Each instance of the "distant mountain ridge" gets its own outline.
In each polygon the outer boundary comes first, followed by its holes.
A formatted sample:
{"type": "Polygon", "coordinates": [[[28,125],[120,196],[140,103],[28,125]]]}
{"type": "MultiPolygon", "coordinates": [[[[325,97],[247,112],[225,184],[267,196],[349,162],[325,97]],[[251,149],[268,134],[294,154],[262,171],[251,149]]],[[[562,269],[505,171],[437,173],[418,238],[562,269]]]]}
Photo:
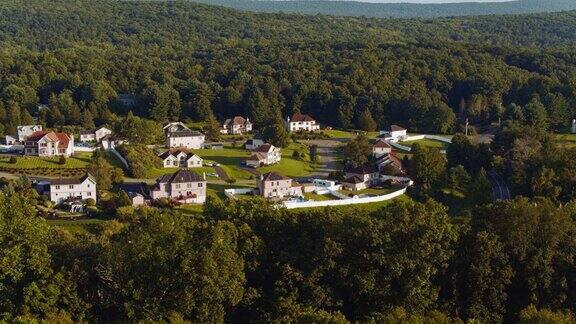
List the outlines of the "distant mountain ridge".
{"type": "Polygon", "coordinates": [[[323,14],[339,16],[361,16],[383,18],[387,17],[402,18],[427,18],[461,16],[496,15],[505,14],[520,14],[564,11],[576,9],[576,0],[522,0],[503,2],[475,2],[431,4],[405,3],[373,3],[353,1],[308,0],[194,0],[202,3],[225,6],[237,9],[261,12],[278,12],[312,14],[323,14]]]}

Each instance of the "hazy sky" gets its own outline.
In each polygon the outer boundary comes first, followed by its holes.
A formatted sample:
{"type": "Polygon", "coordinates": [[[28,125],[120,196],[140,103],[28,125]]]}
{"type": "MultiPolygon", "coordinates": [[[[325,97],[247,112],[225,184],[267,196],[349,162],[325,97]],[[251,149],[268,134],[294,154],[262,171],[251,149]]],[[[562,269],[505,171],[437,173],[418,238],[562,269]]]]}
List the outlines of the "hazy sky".
{"type": "Polygon", "coordinates": [[[368,2],[389,3],[451,3],[472,2],[497,2],[514,1],[512,0],[357,0],[355,1],[368,2]]]}

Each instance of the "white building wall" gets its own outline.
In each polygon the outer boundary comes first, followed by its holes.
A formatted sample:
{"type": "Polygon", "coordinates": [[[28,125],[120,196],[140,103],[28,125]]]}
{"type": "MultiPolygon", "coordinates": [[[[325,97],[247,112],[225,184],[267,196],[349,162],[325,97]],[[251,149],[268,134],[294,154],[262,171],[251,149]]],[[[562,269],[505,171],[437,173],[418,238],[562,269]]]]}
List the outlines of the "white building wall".
{"type": "Polygon", "coordinates": [[[190,149],[202,149],[204,146],[205,138],[204,134],[200,136],[180,137],[173,137],[167,136],[167,146],[170,148],[184,147],[190,149]]]}
{"type": "Polygon", "coordinates": [[[82,201],[83,200],[90,198],[94,199],[96,201],[97,197],[96,192],[96,184],[89,179],[86,179],[83,183],[79,184],[54,185],[50,185],[50,200],[55,203],[58,204],[62,203],[66,198],[73,197],[82,197],[82,201]]]}

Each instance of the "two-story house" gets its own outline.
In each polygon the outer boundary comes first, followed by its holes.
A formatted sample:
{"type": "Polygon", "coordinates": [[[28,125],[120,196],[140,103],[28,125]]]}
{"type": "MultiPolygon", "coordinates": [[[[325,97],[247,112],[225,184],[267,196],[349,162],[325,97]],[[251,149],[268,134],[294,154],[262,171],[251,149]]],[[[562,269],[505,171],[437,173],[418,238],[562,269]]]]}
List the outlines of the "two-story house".
{"type": "Polygon", "coordinates": [[[347,171],[346,174],[345,179],[342,183],[343,187],[348,190],[355,191],[362,190],[371,187],[379,182],[379,173],[376,167],[371,165],[366,164],[347,171]]]}
{"type": "Polygon", "coordinates": [[[163,128],[166,138],[166,144],[168,148],[177,148],[181,147],[189,149],[201,149],[204,147],[205,139],[205,135],[200,132],[191,130],[184,124],[181,122],[173,122],[165,125],[163,128]]]}
{"type": "Polygon", "coordinates": [[[274,146],[272,144],[266,143],[253,150],[253,154],[246,160],[246,165],[252,167],[256,168],[263,165],[269,165],[277,163],[281,161],[281,149],[274,146]]]}
{"type": "Polygon", "coordinates": [[[231,119],[228,119],[224,122],[220,131],[223,134],[234,134],[234,135],[247,133],[252,131],[252,124],[248,118],[244,118],[239,116],[237,116],[231,119]]]}
{"type": "Polygon", "coordinates": [[[189,168],[193,168],[202,167],[203,159],[197,155],[183,148],[169,150],[159,155],[160,158],[162,159],[164,168],[176,167],[189,168]]]}
{"type": "Polygon", "coordinates": [[[316,121],[315,119],[308,115],[296,113],[291,117],[293,118],[288,117],[286,123],[287,123],[287,127],[290,132],[307,131],[311,132],[316,131],[320,129],[320,125],[316,121]]]}
{"type": "Polygon", "coordinates": [[[61,133],[41,131],[37,131],[30,135],[25,140],[25,149],[24,151],[25,155],[31,155],[43,157],[64,156],[71,156],[74,151],[74,137],[65,133],[61,133]]]}
{"type": "Polygon", "coordinates": [[[206,199],[206,195],[207,183],[204,175],[200,175],[188,169],[181,169],[174,173],[165,175],[157,179],[156,184],[150,191],[150,195],[153,200],[162,198],[166,198],[184,203],[190,203],[203,204],[206,199]]]}
{"type": "Polygon", "coordinates": [[[275,172],[270,172],[261,175],[257,180],[257,187],[259,195],[265,198],[282,198],[302,195],[302,186],[296,183],[293,183],[292,179],[275,172]]]}
{"type": "Polygon", "coordinates": [[[384,138],[384,140],[393,142],[397,142],[405,140],[407,137],[407,129],[397,125],[391,125],[389,130],[380,131],[379,138],[384,138]]]}
{"type": "Polygon", "coordinates": [[[91,142],[89,141],[99,142],[104,138],[112,134],[111,130],[103,126],[91,131],[86,131],[80,132],[80,141],[83,142],[91,142]]]}
{"type": "Polygon", "coordinates": [[[82,177],[77,179],[67,178],[49,180],[49,193],[47,193],[51,201],[58,205],[69,199],[84,200],[91,198],[97,201],[97,184],[95,179],[89,174],[87,174],[82,177]]]}
{"type": "Polygon", "coordinates": [[[385,141],[381,139],[377,139],[375,144],[373,146],[373,150],[372,148],[373,155],[375,158],[379,158],[381,156],[388,154],[392,152],[392,148],[390,144],[389,144],[385,141]]]}

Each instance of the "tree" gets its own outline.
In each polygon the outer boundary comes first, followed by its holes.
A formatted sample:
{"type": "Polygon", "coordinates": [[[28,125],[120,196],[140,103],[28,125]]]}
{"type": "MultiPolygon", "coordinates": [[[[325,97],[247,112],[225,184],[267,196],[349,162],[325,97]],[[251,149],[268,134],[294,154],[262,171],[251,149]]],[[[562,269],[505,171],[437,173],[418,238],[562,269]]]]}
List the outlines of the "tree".
{"type": "Polygon", "coordinates": [[[509,289],[514,272],[505,248],[496,235],[483,231],[465,239],[455,259],[458,264],[457,279],[454,284],[457,291],[459,309],[459,313],[462,313],[464,318],[480,320],[493,323],[502,322],[506,312],[507,290],[509,289]]]}
{"type": "Polygon", "coordinates": [[[538,129],[545,130],[548,128],[548,118],[546,110],[538,98],[533,98],[525,107],[525,118],[527,124],[534,127],[538,129]]]}
{"type": "Polygon", "coordinates": [[[118,316],[127,320],[136,320],[147,319],[166,320],[174,311],[195,322],[223,322],[227,310],[241,301],[244,291],[244,264],[237,252],[237,231],[230,222],[220,222],[211,226],[207,223],[184,216],[178,213],[172,214],[154,212],[139,220],[139,222],[127,227],[106,246],[100,258],[100,266],[97,270],[100,277],[107,279],[107,286],[112,288],[108,297],[114,308],[120,310],[118,316]],[[189,289],[192,287],[202,287],[202,289],[189,289]]]}
{"type": "Polygon", "coordinates": [[[206,125],[204,128],[204,132],[207,138],[212,141],[219,141],[220,139],[220,125],[212,113],[210,113],[210,114],[206,120],[206,125]]]}
{"type": "Polygon", "coordinates": [[[367,136],[363,134],[361,134],[349,142],[345,145],[341,147],[342,154],[345,160],[343,160],[345,168],[354,168],[364,164],[368,162],[371,156],[372,152],[372,147],[367,136]]]}
{"type": "Polygon", "coordinates": [[[106,156],[106,152],[102,150],[96,150],[93,154],[90,164],[87,171],[94,177],[98,186],[98,191],[103,191],[110,190],[113,184],[119,183],[123,181],[123,172],[121,169],[114,167],[107,161],[106,156]]]}
{"type": "Polygon", "coordinates": [[[273,123],[265,127],[262,132],[262,137],[265,142],[268,142],[278,147],[287,147],[290,142],[290,137],[288,131],[285,126],[281,120],[277,118],[273,123]]]}
{"type": "Polygon", "coordinates": [[[447,162],[444,156],[437,149],[420,146],[417,142],[412,147],[413,156],[410,161],[410,174],[415,183],[418,187],[420,194],[426,196],[433,187],[443,176],[446,168],[447,162]]]}
{"type": "Polygon", "coordinates": [[[546,167],[542,167],[531,180],[531,187],[533,195],[536,196],[546,197],[554,201],[557,199],[561,191],[561,187],[555,185],[556,179],[556,174],[554,170],[546,167]]]}
{"type": "Polygon", "coordinates": [[[2,281],[2,300],[0,308],[5,318],[13,320],[18,316],[41,319],[49,316],[58,312],[65,312],[71,315],[73,319],[82,321],[88,306],[77,296],[75,283],[65,272],[61,272],[51,268],[52,259],[48,248],[50,243],[50,228],[44,219],[35,216],[35,210],[27,199],[14,192],[0,192],[0,258],[7,261],[0,264],[0,277],[2,281]]]}
{"type": "Polygon", "coordinates": [[[483,169],[481,169],[475,179],[470,184],[468,188],[468,194],[470,201],[477,205],[481,205],[489,203],[492,201],[492,184],[488,179],[486,171],[483,169]]]}
{"type": "Polygon", "coordinates": [[[377,127],[376,123],[372,117],[371,112],[367,109],[365,109],[360,116],[358,120],[358,126],[360,129],[368,132],[375,131],[377,127]]]}
{"type": "Polygon", "coordinates": [[[525,309],[521,311],[520,316],[519,324],[527,324],[548,323],[565,324],[572,323],[576,320],[573,314],[569,311],[554,311],[547,309],[542,309],[538,310],[534,305],[530,305],[525,309]]]}

